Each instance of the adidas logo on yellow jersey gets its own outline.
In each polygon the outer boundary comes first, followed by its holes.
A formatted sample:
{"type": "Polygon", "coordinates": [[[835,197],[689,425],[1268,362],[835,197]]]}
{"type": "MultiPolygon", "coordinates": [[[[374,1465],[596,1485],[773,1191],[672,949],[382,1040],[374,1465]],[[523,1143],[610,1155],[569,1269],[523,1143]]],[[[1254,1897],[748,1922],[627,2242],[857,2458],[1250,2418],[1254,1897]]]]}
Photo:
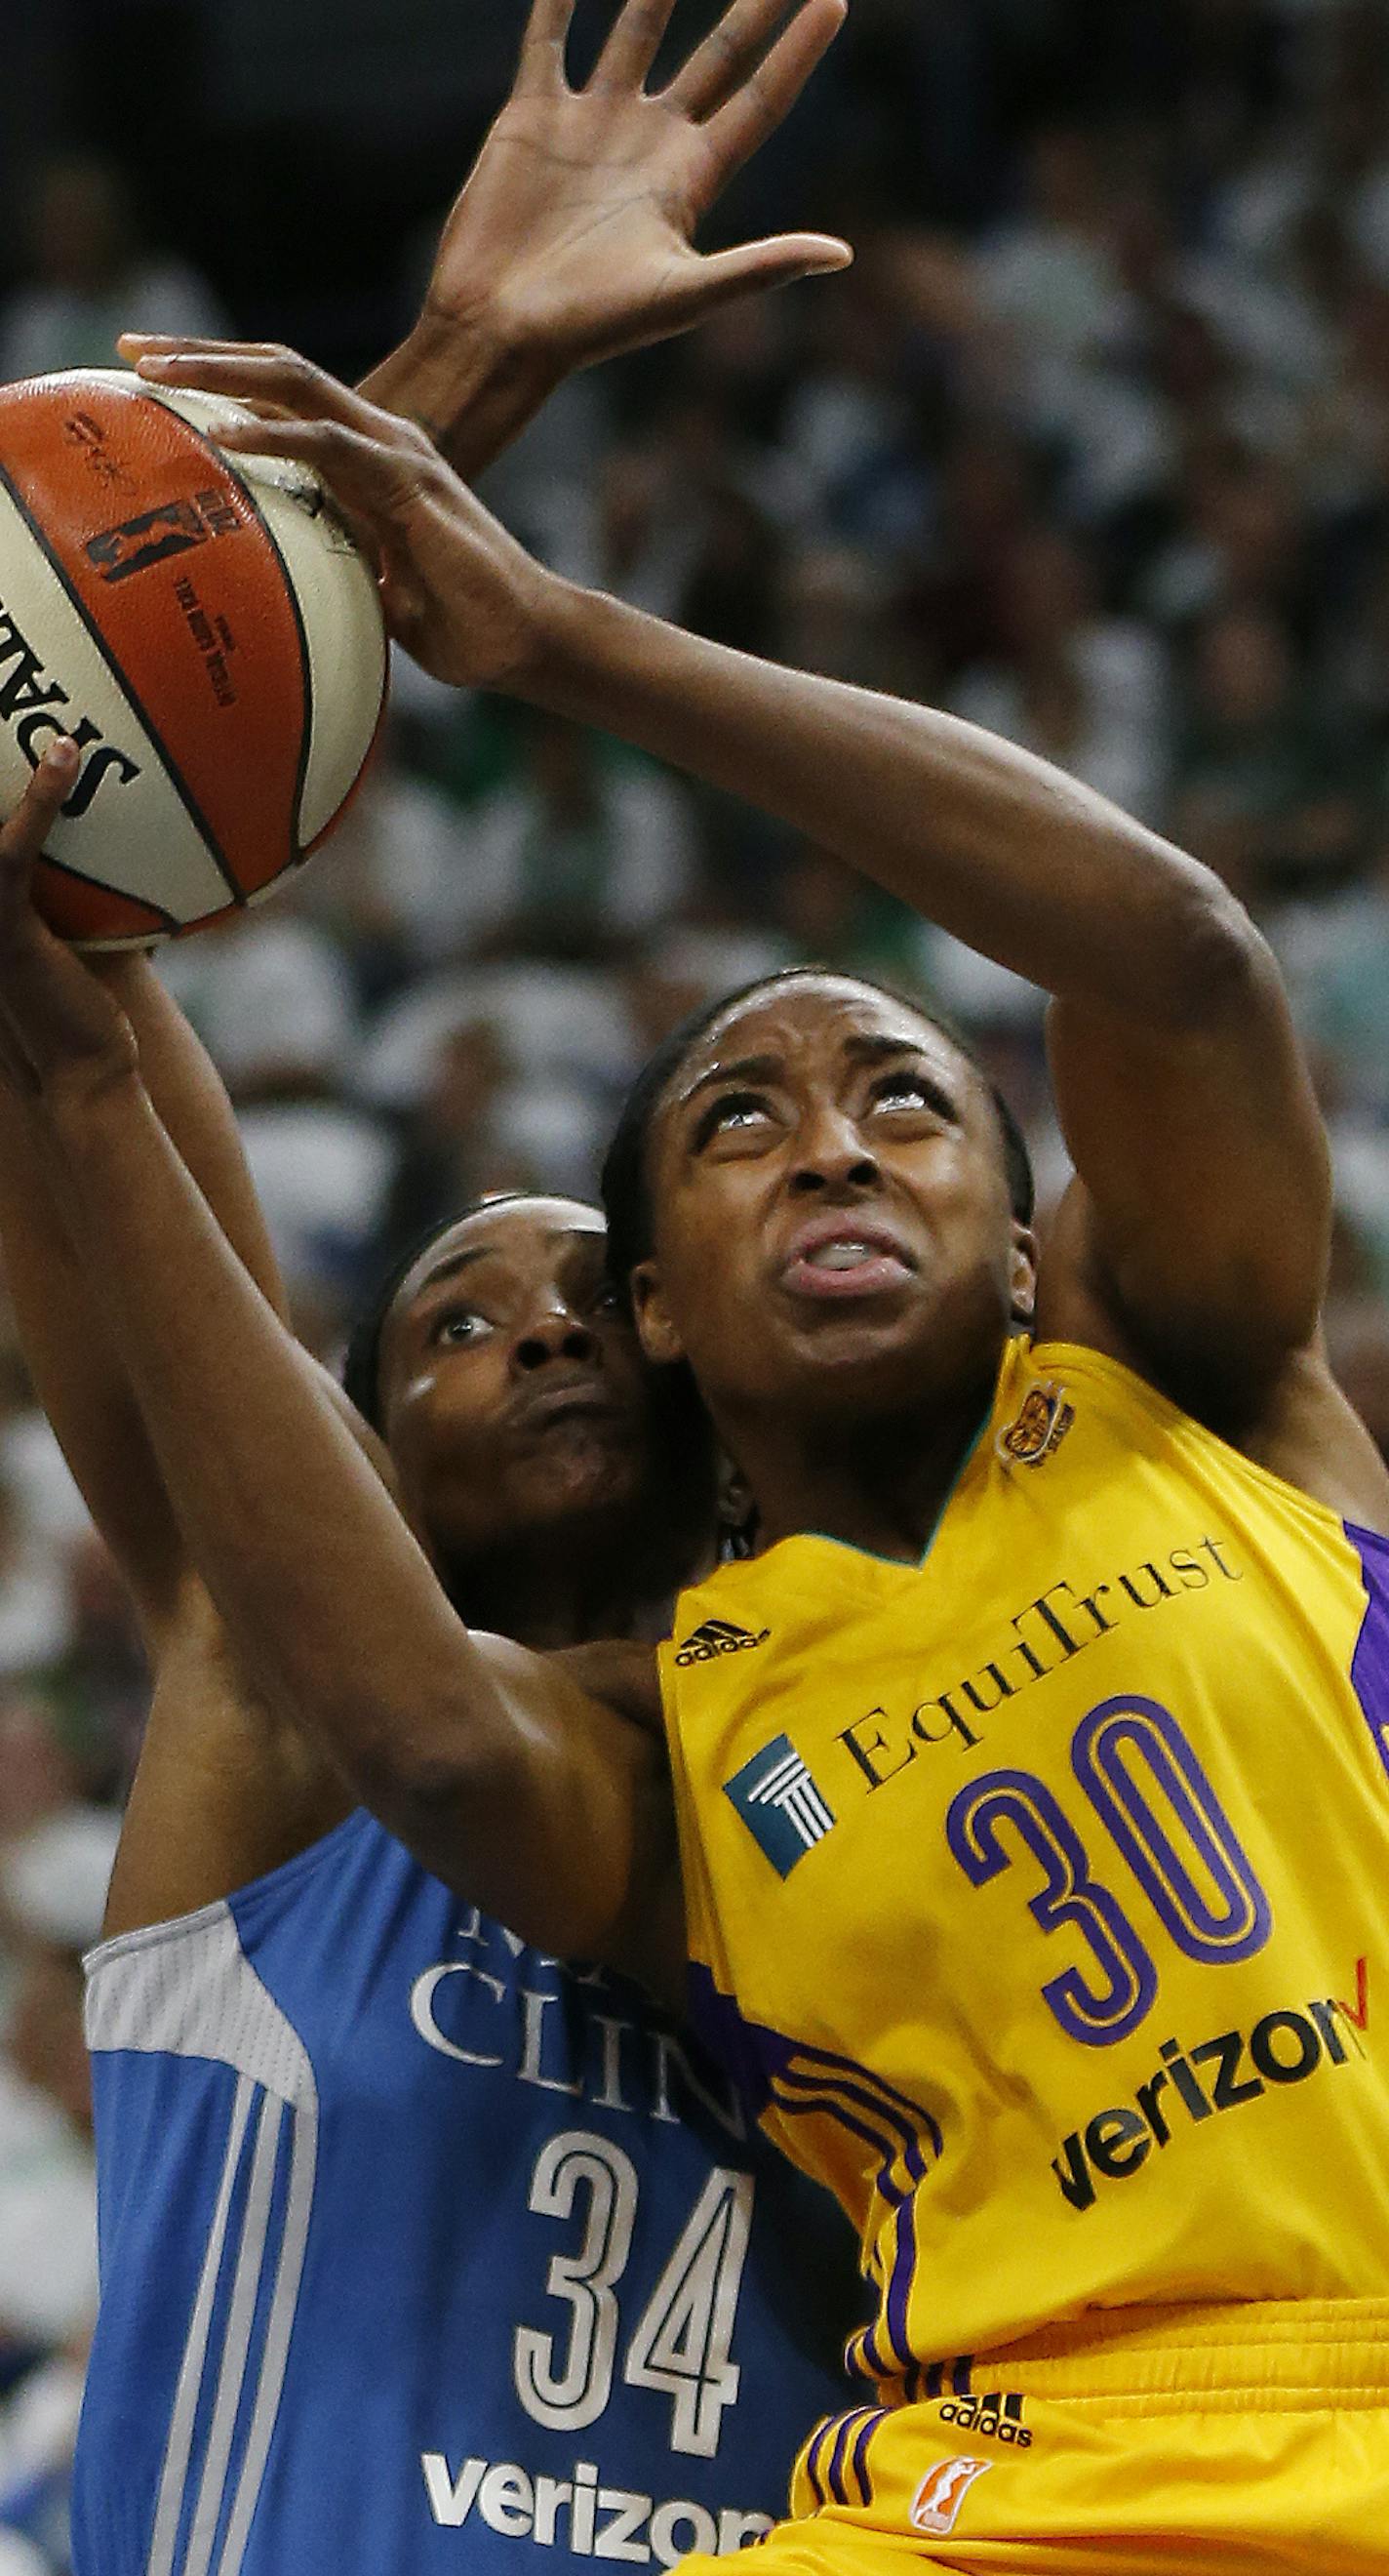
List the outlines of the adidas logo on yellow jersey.
{"type": "Polygon", "coordinates": [[[710,1619],[702,1624],[677,1646],[674,1658],[676,1665],[683,1667],[714,1660],[718,1656],[752,1650],[768,1641],[771,1632],[765,1628],[757,1633],[750,1632],[735,1623],[719,1619],[710,1619]]]}
{"type": "Polygon", "coordinates": [[[1024,2422],[1024,2399],[1019,2393],[995,2391],[986,2395],[955,2397],[942,2401],[937,2410],[940,2422],[955,2424],[959,2430],[1021,2448],[1031,2447],[1033,2435],[1024,2422]]]}

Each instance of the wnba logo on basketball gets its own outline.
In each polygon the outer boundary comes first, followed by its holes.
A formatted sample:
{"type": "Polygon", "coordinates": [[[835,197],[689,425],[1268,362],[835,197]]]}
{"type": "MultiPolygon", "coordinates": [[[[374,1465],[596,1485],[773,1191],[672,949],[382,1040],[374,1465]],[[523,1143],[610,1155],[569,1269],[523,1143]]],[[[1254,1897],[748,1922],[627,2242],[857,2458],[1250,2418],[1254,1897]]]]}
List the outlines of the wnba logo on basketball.
{"type": "Polygon", "coordinates": [[[931,2536],[945,2536],[953,2532],[968,2490],[994,2464],[970,2455],[958,2455],[936,2465],[921,2482],[913,2499],[909,2519],[912,2529],[931,2536]]]}

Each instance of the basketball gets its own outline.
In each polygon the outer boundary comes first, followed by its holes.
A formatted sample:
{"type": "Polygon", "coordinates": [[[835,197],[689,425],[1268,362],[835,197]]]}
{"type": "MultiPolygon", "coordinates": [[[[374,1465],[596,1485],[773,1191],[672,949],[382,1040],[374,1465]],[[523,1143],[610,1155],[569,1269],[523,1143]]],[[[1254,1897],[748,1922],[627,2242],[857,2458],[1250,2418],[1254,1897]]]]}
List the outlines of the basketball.
{"type": "Polygon", "coordinates": [[[280,460],[220,452],[209,431],[230,409],[199,394],[165,393],[115,370],[54,374],[0,388],[0,809],[13,810],[48,743],[70,733],[83,753],[80,773],[36,873],[35,901],[55,930],[85,948],[144,944],[201,927],[266,894],[329,833],[362,773],[383,711],[388,661],[374,575],[312,475],[280,460]]]}

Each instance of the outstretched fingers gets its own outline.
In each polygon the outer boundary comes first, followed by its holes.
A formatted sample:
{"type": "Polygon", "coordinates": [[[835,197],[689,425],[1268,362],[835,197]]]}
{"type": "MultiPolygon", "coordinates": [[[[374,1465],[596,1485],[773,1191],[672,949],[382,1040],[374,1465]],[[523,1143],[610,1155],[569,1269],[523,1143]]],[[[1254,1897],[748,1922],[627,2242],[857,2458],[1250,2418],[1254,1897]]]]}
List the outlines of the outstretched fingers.
{"type": "Polygon", "coordinates": [[[562,90],[567,86],[565,65],[567,44],[575,0],[534,0],[522,43],[514,95],[533,89],[562,90]]]}
{"type": "Polygon", "coordinates": [[[669,106],[696,121],[705,122],[751,77],[787,15],[788,0],[735,0],[690,57],[662,95],[669,106]]]}
{"type": "Polygon", "coordinates": [[[675,0],[626,0],[603,48],[589,86],[641,90],[649,74],[673,15],[675,0]]]}
{"type": "Polygon", "coordinates": [[[704,132],[719,188],[723,186],[783,121],[838,34],[847,17],[847,0],[805,0],[762,62],[745,73],[735,91],[705,120],[704,132]]]}

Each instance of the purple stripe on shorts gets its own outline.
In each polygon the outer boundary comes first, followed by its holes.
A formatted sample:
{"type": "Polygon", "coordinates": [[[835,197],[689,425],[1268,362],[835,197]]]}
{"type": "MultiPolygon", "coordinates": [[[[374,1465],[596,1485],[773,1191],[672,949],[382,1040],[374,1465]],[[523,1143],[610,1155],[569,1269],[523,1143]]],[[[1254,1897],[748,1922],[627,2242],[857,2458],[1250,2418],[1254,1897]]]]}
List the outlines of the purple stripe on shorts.
{"type": "Polygon", "coordinates": [[[827,2480],[832,2500],[845,2507],[851,2502],[844,2479],[844,2465],[850,2439],[856,2428],[860,2427],[864,2416],[873,2410],[863,2409],[844,2415],[840,2420],[832,2457],[828,2466],[827,2480]]]}
{"type": "Polygon", "coordinates": [[[817,2429],[806,2452],[806,2475],[818,2506],[822,2507],[828,2502],[822,2470],[822,2457],[828,2438],[834,2433],[838,2419],[828,2417],[817,2429]]]}
{"type": "Polygon", "coordinates": [[[852,2464],[852,2474],[859,2491],[859,2503],[866,2508],[872,2501],[872,2491],[868,2468],[868,2450],[873,2433],[884,2418],[884,2409],[878,2408],[869,2412],[855,2442],[852,2464]]]}
{"type": "Polygon", "coordinates": [[[1382,1768],[1389,1774],[1389,1541],[1346,1521],[1344,1529],[1359,1558],[1366,1595],[1366,1608],[1352,1661],[1350,1680],[1364,1715],[1382,1768]]]}

